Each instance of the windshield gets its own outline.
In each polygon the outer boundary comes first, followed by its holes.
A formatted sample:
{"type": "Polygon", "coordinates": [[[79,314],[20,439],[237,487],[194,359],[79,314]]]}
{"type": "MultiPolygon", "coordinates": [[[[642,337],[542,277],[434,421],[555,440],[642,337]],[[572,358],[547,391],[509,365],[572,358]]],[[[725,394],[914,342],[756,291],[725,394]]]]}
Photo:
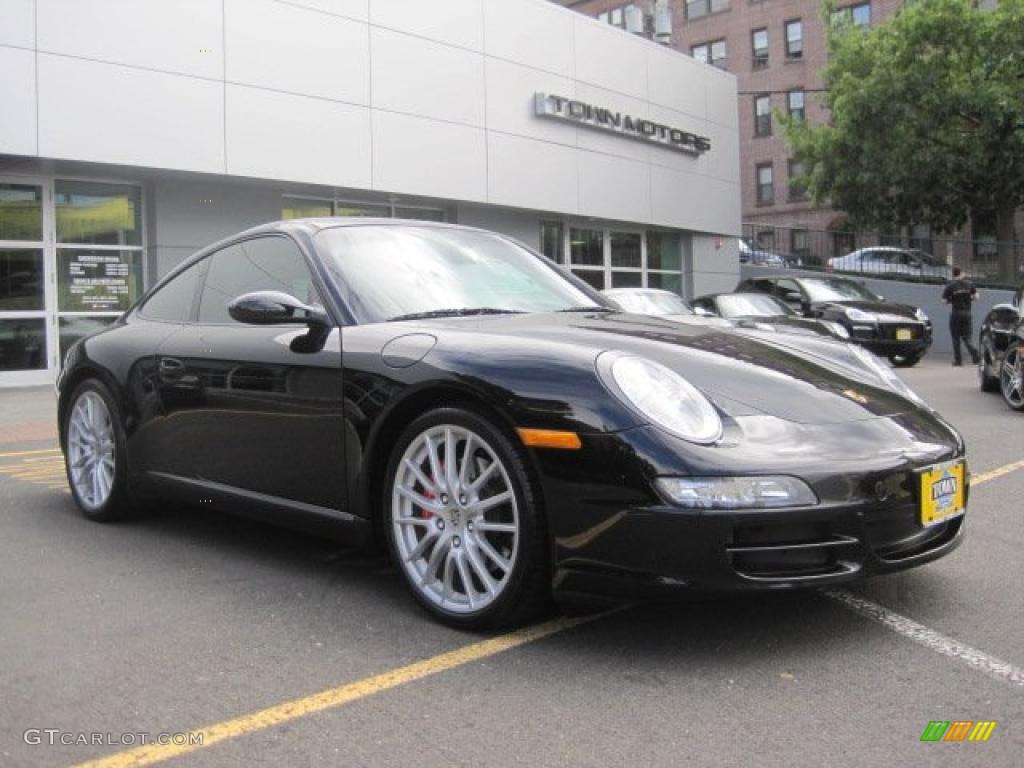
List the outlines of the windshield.
{"type": "Polygon", "coordinates": [[[747,317],[768,317],[795,314],[790,308],[780,301],[771,296],[759,294],[733,294],[731,295],[720,295],[717,300],[718,307],[721,315],[726,318],[747,317]]]}
{"type": "Polygon", "coordinates": [[[427,316],[564,311],[591,307],[597,309],[604,306],[584,289],[578,287],[536,255],[506,239],[488,233],[456,229],[392,225],[341,226],[321,231],[316,239],[326,265],[360,324],[427,316]]]}
{"type": "Polygon", "coordinates": [[[841,278],[815,278],[803,280],[803,285],[812,302],[835,301],[864,301],[879,302],[880,298],[864,286],[858,282],[841,278]]]}
{"type": "Polygon", "coordinates": [[[637,314],[658,315],[694,315],[693,311],[680,296],[668,292],[648,290],[638,290],[634,291],[615,291],[606,293],[607,297],[624,311],[637,314]]]}

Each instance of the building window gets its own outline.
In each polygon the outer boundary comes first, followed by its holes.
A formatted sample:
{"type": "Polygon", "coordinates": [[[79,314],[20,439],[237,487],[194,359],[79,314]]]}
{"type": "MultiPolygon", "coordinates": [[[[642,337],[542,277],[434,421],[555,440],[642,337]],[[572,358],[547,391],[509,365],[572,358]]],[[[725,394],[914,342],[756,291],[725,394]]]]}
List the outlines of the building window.
{"type": "Polygon", "coordinates": [[[801,89],[795,89],[787,93],[787,108],[789,116],[798,121],[803,121],[806,119],[805,106],[805,92],[801,89]]]}
{"type": "Polygon", "coordinates": [[[730,6],[730,0],[687,0],[686,5],[686,18],[689,20],[701,18],[711,13],[715,13],[728,10],[730,6]]]}
{"type": "Polygon", "coordinates": [[[801,201],[806,199],[807,181],[804,177],[805,175],[805,169],[804,164],[799,160],[791,158],[788,162],[788,175],[789,179],[788,196],[790,201],[801,201]]]}
{"type": "Polygon", "coordinates": [[[803,43],[802,20],[797,19],[785,23],[785,43],[786,57],[792,59],[801,58],[803,53],[803,43]]]}
{"type": "Polygon", "coordinates": [[[790,232],[790,250],[793,255],[806,256],[810,254],[810,240],[808,230],[804,229],[792,229],[790,232]]]}
{"type": "Polygon", "coordinates": [[[771,205],[774,201],[773,165],[770,163],[756,165],[757,201],[757,205],[771,205]]]}
{"type": "Polygon", "coordinates": [[[563,263],[564,256],[563,223],[558,221],[542,221],[540,224],[540,239],[541,253],[554,262],[559,264],[563,263]]]}
{"type": "Polygon", "coordinates": [[[843,21],[847,21],[856,27],[866,28],[870,26],[871,22],[871,7],[869,2],[858,4],[833,11],[832,18],[833,24],[843,21]]]}
{"type": "Polygon", "coordinates": [[[712,65],[722,69],[726,69],[726,41],[723,39],[700,44],[695,46],[691,49],[691,53],[694,58],[703,63],[712,65]]]}
{"type": "Polygon", "coordinates": [[[761,69],[767,67],[769,62],[769,49],[768,32],[766,28],[758,29],[752,31],[752,69],[761,69]]]}
{"type": "Polygon", "coordinates": [[[764,137],[771,136],[772,130],[771,110],[770,95],[765,94],[754,97],[754,133],[755,137],[764,137]]]}
{"type": "Polygon", "coordinates": [[[301,218],[344,217],[359,217],[392,218],[441,222],[447,221],[447,213],[445,209],[427,206],[413,205],[396,205],[384,202],[368,202],[337,199],[336,200],[315,198],[285,197],[282,206],[282,219],[287,220],[301,218]]]}
{"type": "Polygon", "coordinates": [[[627,19],[630,13],[635,13],[636,7],[634,3],[630,3],[617,7],[613,8],[599,14],[598,19],[613,26],[625,29],[627,25],[627,19]]]}

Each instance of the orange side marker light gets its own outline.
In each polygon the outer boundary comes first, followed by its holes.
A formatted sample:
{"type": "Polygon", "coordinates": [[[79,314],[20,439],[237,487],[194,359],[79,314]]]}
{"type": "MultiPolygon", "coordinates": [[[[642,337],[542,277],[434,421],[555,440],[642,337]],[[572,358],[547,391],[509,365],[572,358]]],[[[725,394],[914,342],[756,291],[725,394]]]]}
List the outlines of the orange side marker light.
{"type": "Polygon", "coordinates": [[[579,450],[583,446],[577,432],[551,430],[519,428],[517,431],[524,445],[532,447],[550,448],[566,450],[579,450]]]}

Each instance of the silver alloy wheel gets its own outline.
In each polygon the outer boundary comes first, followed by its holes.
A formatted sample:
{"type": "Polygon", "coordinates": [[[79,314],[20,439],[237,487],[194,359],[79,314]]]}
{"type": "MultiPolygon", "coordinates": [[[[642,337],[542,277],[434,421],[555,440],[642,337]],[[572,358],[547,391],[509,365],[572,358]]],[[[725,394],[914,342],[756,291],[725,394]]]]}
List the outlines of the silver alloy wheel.
{"type": "Polygon", "coordinates": [[[110,497],[114,485],[115,469],[115,454],[114,431],[110,412],[102,397],[94,391],[86,391],[74,403],[68,420],[67,435],[67,457],[70,479],[79,500],[90,511],[102,507],[110,497]]]}
{"type": "Polygon", "coordinates": [[[1000,385],[1005,400],[1013,408],[1019,410],[1024,408],[1024,367],[1022,363],[1020,351],[1016,345],[1012,345],[1006,352],[1000,367],[1000,385]]]}
{"type": "Polygon", "coordinates": [[[507,471],[495,452],[481,436],[464,427],[448,424],[428,428],[412,441],[401,458],[393,483],[391,517],[398,558],[419,594],[438,607],[453,613],[476,613],[490,606],[506,588],[518,555],[520,531],[518,503],[507,471]]]}

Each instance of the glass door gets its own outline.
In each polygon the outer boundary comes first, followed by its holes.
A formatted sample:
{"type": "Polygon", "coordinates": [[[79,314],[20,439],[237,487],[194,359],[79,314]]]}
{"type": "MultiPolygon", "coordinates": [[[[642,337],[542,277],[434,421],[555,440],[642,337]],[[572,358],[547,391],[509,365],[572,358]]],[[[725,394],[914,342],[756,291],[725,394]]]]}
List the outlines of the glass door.
{"type": "Polygon", "coordinates": [[[49,186],[45,180],[0,178],[0,386],[30,386],[52,382],[57,362],[55,328],[47,309],[53,305],[52,241],[51,215],[48,204],[49,186]]]}

